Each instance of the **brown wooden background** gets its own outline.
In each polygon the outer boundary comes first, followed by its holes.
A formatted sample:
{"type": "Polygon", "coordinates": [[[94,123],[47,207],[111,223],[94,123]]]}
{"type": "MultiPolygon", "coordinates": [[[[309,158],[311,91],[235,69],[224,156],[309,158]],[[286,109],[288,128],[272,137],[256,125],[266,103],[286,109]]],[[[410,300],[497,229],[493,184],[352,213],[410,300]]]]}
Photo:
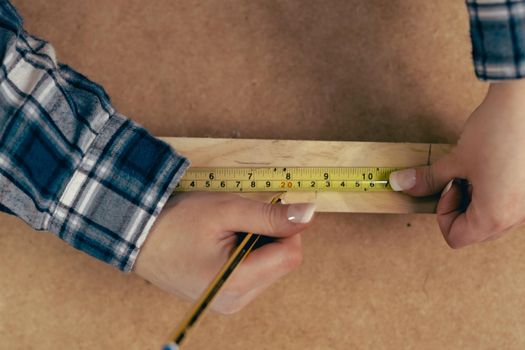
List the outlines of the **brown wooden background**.
{"type": "MultiPolygon", "coordinates": [[[[486,86],[476,81],[471,66],[467,15],[462,1],[378,0],[277,1],[273,0],[142,1],[138,0],[15,0],[29,31],[53,42],[59,58],[105,86],[118,109],[159,135],[175,136],[435,142],[455,142],[466,118],[482,97],[486,86]]],[[[321,214],[304,237],[305,262],[300,269],[270,289],[241,313],[229,317],[210,314],[188,344],[188,349],[523,349],[525,345],[525,257],[525,238],[517,231],[501,240],[456,251],[447,248],[431,215],[345,215],[321,214]]],[[[50,234],[34,232],[17,219],[2,214],[0,218],[0,349],[157,349],[190,304],[164,293],[133,275],[125,275],[70,248],[50,234]]]]}

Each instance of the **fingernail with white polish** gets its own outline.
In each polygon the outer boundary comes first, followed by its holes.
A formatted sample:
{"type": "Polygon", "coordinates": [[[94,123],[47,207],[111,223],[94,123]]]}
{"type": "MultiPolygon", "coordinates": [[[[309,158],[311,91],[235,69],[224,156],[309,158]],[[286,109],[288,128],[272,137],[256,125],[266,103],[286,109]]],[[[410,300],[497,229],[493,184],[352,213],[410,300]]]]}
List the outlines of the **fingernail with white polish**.
{"type": "Polygon", "coordinates": [[[416,183],[416,169],[406,169],[391,173],[389,179],[391,187],[395,191],[402,191],[407,190],[413,187],[416,183]]]}
{"type": "Polygon", "coordinates": [[[451,188],[453,184],[454,180],[455,179],[453,179],[449,181],[443,190],[441,194],[441,197],[444,197],[446,194],[451,188]]]}
{"type": "Polygon", "coordinates": [[[312,203],[302,203],[300,204],[293,204],[289,205],[287,213],[288,220],[294,223],[306,223],[310,222],[316,209],[316,205],[312,203]]]}

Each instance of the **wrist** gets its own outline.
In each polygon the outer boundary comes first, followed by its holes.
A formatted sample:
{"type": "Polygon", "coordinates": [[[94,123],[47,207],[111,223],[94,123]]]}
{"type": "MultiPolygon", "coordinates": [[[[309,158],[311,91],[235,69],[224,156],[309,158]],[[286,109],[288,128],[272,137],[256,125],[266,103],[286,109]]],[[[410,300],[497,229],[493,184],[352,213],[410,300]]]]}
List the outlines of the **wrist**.
{"type": "Polygon", "coordinates": [[[524,105],[525,103],[525,79],[519,79],[515,80],[511,80],[491,83],[488,91],[486,99],[493,98],[497,99],[503,102],[505,101],[512,102],[518,102],[524,105]]]}

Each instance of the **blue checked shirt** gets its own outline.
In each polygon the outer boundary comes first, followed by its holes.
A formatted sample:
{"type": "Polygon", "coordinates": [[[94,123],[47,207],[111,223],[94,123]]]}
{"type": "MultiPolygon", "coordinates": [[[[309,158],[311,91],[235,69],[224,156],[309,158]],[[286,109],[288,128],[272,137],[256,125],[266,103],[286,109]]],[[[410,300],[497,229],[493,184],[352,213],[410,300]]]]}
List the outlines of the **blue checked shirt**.
{"type": "Polygon", "coordinates": [[[0,203],[3,210],[16,215],[38,230],[51,231],[73,246],[124,271],[130,271],[150,228],[188,164],[184,158],[178,155],[166,144],[153,137],[144,129],[115,111],[103,89],[67,66],[57,63],[54,50],[48,43],[31,36],[22,29],[22,21],[12,5],[7,0],[0,0],[0,56],[2,60],[0,75],[0,203]]]}
{"type": "MultiPolygon", "coordinates": [[[[124,271],[131,271],[140,248],[157,216],[188,165],[187,161],[166,144],[154,138],[144,129],[115,111],[103,89],[69,67],[58,63],[51,45],[26,33],[22,26],[22,20],[8,0],[0,0],[0,55],[1,59],[0,84],[0,209],[20,217],[35,229],[51,231],[73,246],[124,271]]],[[[525,1],[468,0],[475,69],[479,78],[496,80],[520,78],[525,74],[525,1]]]]}
{"type": "Polygon", "coordinates": [[[476,75],[483,80],[519,79],[525,76],[525,0],[467,0],[467,4],[469,13],[474,62],[476,75]]]}

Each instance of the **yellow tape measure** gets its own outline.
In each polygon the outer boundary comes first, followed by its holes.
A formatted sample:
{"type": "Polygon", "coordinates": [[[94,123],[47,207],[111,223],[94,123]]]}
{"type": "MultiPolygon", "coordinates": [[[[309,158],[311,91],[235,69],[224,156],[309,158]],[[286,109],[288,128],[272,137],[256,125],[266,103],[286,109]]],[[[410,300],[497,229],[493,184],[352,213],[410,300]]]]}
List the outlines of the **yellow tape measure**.
{"type": "Polygon", "coordinates": [[[291,191],[386,191],[392,190],[389,183],[389,174],[400,168],[370,167],[297,167],[285,168],[279,167],[240,168],[190,168],[176,187],[175,191],[210,191],[233,192],[268,192],[291,191]]]}

